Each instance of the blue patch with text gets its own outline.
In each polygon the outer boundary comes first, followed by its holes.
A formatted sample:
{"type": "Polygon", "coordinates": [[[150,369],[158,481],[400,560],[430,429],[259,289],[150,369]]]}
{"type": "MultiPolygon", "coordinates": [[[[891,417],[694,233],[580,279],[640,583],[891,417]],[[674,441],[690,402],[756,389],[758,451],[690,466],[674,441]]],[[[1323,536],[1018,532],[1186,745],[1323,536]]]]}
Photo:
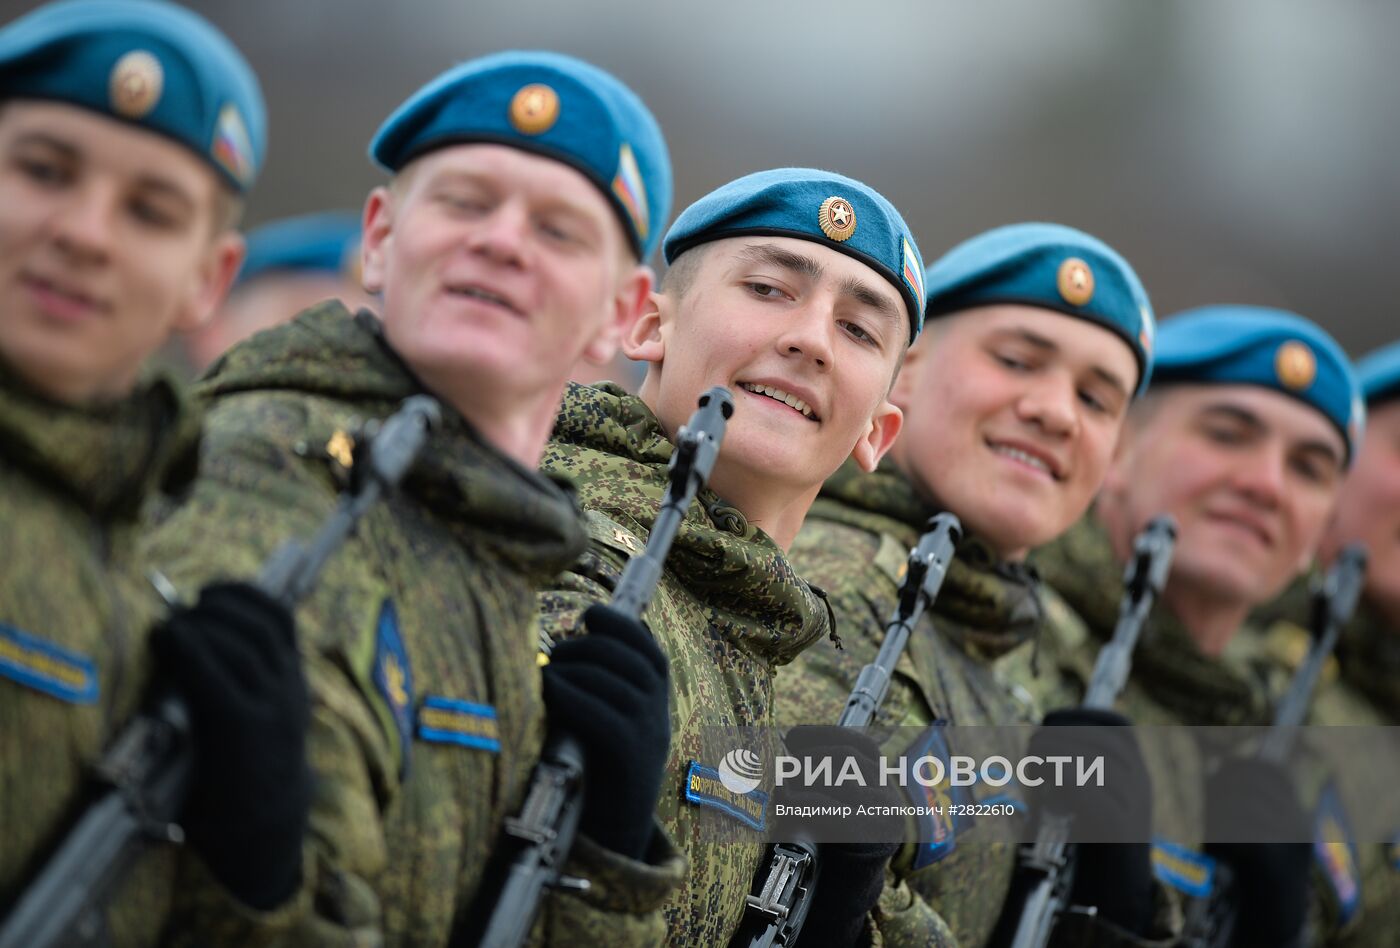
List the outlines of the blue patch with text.
{"type": "Polygon", "coordinates": [[[1360,906],[1361,896],[1358,851],[1340,796],[1334,783],[1329,782],[1322,792],[1315,815],[1313,847],[1315,860],[1321,868],[1338,907],[1338,922],[1343,925],[1350,921],[1360,906]]]}
{"type": "Polygon", "coordinates": [[[390,711],[400,738],[401,758],[400,774],[406,774],[408,767],[412,736],[413,677],[410,663],[400,633],[396,610],[391,600],[385,599],[377,621],[375,658],[371,680],[384,699],[390,711]]]}
{"type": "Polygon", "coordinates": [[[496,753],[500,751],[499,729],[496,709],[492,706],[433,695],[427,695],[418,711],[418,736],[425,741],[454,744],[496,753]]]}
{"type": "Polygon", "coordinates": [[[0,622],[0,675],[47,695],[72,704],[90,704],[98,700],[99,688],[96,666],[90,658],[0,622]]]}
{"type": "Polygon", "coordinates": [[[768,794],[754,788],[745,793],[738,793],[725,785],[718,771],[691,760],[685,779],[685,799],[694,804],[716,809],[755,830],[763,831],[766,824],[768,794]]]}
{"type": "Polygon", "coordinates": [[[1203,898],[1209,896],[1214,886],[1215,872],[1215,860],[1210,856],[1157,837],[1152,844],[1151,859],[1154,875],[1162,882],[1189,896],[1203,898]]]}

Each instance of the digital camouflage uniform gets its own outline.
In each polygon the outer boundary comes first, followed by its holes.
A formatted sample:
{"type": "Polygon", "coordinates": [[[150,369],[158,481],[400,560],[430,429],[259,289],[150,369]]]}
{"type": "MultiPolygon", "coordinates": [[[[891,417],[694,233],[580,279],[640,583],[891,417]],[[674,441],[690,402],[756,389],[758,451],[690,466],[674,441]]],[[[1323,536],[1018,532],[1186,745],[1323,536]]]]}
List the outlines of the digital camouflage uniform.
{"type": "MultiPolygon", "coordinates": [[[[1009,680],[1006,669],[1058,664],[1035,652],[1047,643],[1036,641],[1047,612],[1066,618],[1069,612],[1022,565],[1001,561],[975,537],[962,540],[934,606],[911,638],[874,724],[900,727],[884,750],[887,757],[967,753],[927,730],[910,746],[911,729],[937,723],[957,725],[1028,725],[1037,722],[1042,710],[1009,680]]],[[[794,545],[792,559],[806,577],[829,591],[843,650],[820,643],[779,674],[779,720],[784,724],[836,723],[862,667],[876,658],[910,551],[936,509],[923,500],[889,461],[871,475],[849,464],[825,484],[794,545]]],[[[921,826],[920,844],[905,846],[891,864],[899,885],[888,885],[880,903],[879,927],[886,944],[984,944],[1000,918],[1016,866],[1016,840],[1024,828],[1018,818],[943,819],[938,826],[921,826]],[[912,900],[900,890],[906,886],[914,892],[912,900]]],[[[918,803],[989,802],[1005,797],[1010,788],[972,788],[966,802],[946,785],[918,803]]],[[[1009,730],[1000,739],[1006,746],[978,750],[1017,758],[1023,751],[1009,730]]],[[[1136,943],[1097,923],[1094,944],[1136,943]]]]}
{"type": "MultiPolygon", "coordinates": [[[[133,553],[140,511],[168,478],[182,475],[193,460],[199,421],[168,381],[156,380],[116,403],[90,408],[61,405],[34,394],[0,365],[0,518],[11,551],[0,582],[0,853],[0,916],[7,913],[92,800],[85,792],[94,764],[133,714],[145,692],[150,669],[147,635],[163,608],[133,553]]],[[[144,856],[117,890],[108,917],[115,945],[152,944],[169,912],[175,865],[172,849],[161,849],[144,856]]]]}
{"type": "MultiPolygon", "coordinates": [[[[642,617],[670,662],[672,743],[658,806],[659,821],[688,856],[689,868],[684,885],[665,904],[670,944],[722,946],[737,927],[766,839],[752,813],[750,824],[724,807],[744,807],[745,799],[727,800],[717,779],[711,728],[772,726],[775,669],[829,631],[824,602],[794,572],[781,549],[770,538],[707,489],[693,502],[674,542],[653,600],[642,617]]],[[[590,544],[585,554],[541,596],[541,623],[555,640],[581,633],[580,615],[589,605],[608,601],[627,560],[642,552],[666,486],[666,467],[674,448],[647,405],[609,382],[590,387],[569,385],[541,468],[574,481],[587,516],[590,544]]]]}
{"type": "MultiPolygon", "coordinates": [[[[1134,652],[1131,677],[1118,706],[1138,725],[1267,726],[1272,722],[1276,705],[1306,653],[1309,636],[1302,628],[1264,630],[1247,625],[1232,637],[1221,656],[1214,658],[1202,654],[1182,624],[1160,605],[1152,613],[1134,652]]],[[[1144,749],[1154,792],[1154,868],[1162,882],[1188,889],[1200,848],[1205,815],[1201,794],[1208,763],[1190,738],[1175,739],[1168,728],[1156,728],[1144,749]]],[[[1047,583],[1053,585],[1101,641],[1111,634],[1118,612],[1122,566],[1116,562],[1104,528],[1090,515],[1057,541],[1036,551],[1031,559],[1047,583]]],[[[1306,724],[1363,723],[1364,705],[1336,683],[1335,665],[1316,693],[1306,724]]],[[[1312,914],[1313,930],[1332,930],[1339,916],[1338,888],[1350,885],[1320,862],[1316,876],[1320,898],[1312,914]]],[[[1352,850],[1346,858],[1352,868],[1345,875],[1369,879],[1385,871],[1378,846],[1352,850]]],[[[1314,782],[1305,776],[1298,790],[1305,807],[1317,806],[1326,778],[1319,775],[1314,782]]],[[[1367,723],[1379,723],[1373,715],[1367,723]]]]}
{"type": "MultiPolygon", "coordinates": [[[[313,702],[308,754],[317,777],[309,829],[316,858],[304,875],[317,911],[299,916],[286,944],[374,943],[379,931],[391,945],[443,945],[472,905],[505,817],[517,812],[545,732],[534,621],[534,589],[575,557],[584,542],[577,507],[558,485],[516,464],[482,440],[461,416],[444,405],[444,417],[398,494],[372,509],[297,614],[313,702]]],[[[217,361],[201,387],[210,404],[199,479],[181,507],[159,528],[154,555],[182,591],[220,575],[250,576],[285,539],[307,539],[331,511],[350,474],[350,441],[364,422],[385,417],[422,388],[383,340],[377,320],[333,301],[311,308],[289,325],[255,336],[217,361]]],[[[651,865],[632,863],[580,839],[568,870],[593,882],[587,893],[546,898],[542,936],[550,943],[571,944],[599,936],[619,944],[653,944],[661,938],[660,897],[679,878],[680,863],[658,837],[651,865]]],[[[227,942],[239,943],[250,935],[230,932],[227,942]]]]}
{"type": "MultiPolygon", "coordinates": [[[[1400,636],[1363,597],[1351,621],[1343,628],[1333,660],[1328,664],[1326,681],[1313,704],[1309,723],[1339,726],[1395,725],[1400,722],[1400,636]]],[[[1345,912],[1346,902],[1338,896],[1345,884],[1330,883],[1320,887],[1324,897],[1322,906],[1329,945],[1390,947],[1400,941],[1400,825],[1388,846],[1361,845],[1356,853],[1361,881],[1361,902],[1345,912]]],[[[1258,611],[1253,618],[1283,659],[1295,664],[1302,644],[1308,642],[1306,627],[1310,620],[1313,576],[1309,575],[1294,583],[1281,597],[1258,611]]],[[[1349,800],[1351,806],[1366,807],[1371,793],[1393,795],[1394,785],[1382,779],[1380,786],[1354,791],[1349,800]]]]}

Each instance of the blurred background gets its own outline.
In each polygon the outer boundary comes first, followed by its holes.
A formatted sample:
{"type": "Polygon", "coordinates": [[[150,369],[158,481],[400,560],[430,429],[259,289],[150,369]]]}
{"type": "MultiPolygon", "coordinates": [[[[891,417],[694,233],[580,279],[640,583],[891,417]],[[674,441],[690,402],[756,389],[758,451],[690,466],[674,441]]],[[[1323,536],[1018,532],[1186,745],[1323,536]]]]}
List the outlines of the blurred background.
{"type": "MultiPolygon", "coordinates": [[[[1141,271],[1159,315],[1204,302],[1247,302],[1292,308],[1327,325],[1354,356],[1400,335],[1394,286],[1400,235],[1400,63],[1392,45],[1400,34],[1400,4],[1351,0],[1323,3],[1240,0],[1217,4],[1139,0],[1005,0],[992,4],[922,0],[709,0],[705,3],[539,0],[492,4],[442,0],[190,0],[241,47],[260,74],[270,107],[269,163],[251,202],[248,225],[303,211],[358,206],[381,177],[364,152],[377,124],[416,87],[457,61],[504,48],[545,47],[579,55],[617,74],[647,100],[667,133],[676,170],[677,209],[741,173],[784,164],[817,164],[863,179],[883,191],[905,212],[928,261],[977,231],[1016,220],[1053,220],[1086,229],[1117,247],[1141,271]]],[[[39,4],[0,0],[6,20],[39,4]]]]}

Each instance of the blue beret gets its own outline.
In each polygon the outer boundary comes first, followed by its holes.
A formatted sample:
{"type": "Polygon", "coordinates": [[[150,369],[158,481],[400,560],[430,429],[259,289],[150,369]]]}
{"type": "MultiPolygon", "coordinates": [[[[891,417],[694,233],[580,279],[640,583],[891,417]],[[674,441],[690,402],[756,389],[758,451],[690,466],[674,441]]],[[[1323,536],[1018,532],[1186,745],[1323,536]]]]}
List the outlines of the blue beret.
{"type": "Polygon", "coordinates": [[[1292,396],[1323,414],[1342,434],[1350,457],[1354,455],[1364,424],[1364,406],[1359,385],[1350,360],[1334,339],[1312,321],[1287,311],[1244,305],[1211,305],[1188,310],[1162,322],[1158,336],[1154,385],[1177,383],[1255,384],[1292,396]]]}
{"type": "Polygon", "coordinates": [[[237,280],[242,284],[266,272],[293,270],[333,274],[351,272],[358,268],[358,251],[361,233],[360,217],[357,213],[336,211],[291,217],[266,224],[250,232],[247,237],[247,252],[237,280]]]}
{"type": "Polygon", "coordinates": [[[216,28],[190,10],[158,0],[65,0],[46,5],[0,29],[0,88],[2,96],[54,100],[81,106],[169,137],[190,148],[238,192],[246,192],[252,185],[265,157],[266,111],[258,80],[241,54],[216,28]]]}
{"type": "Polygon", "coordinates": [[[659,124],[640,98],[614,76],[586,62],[556,53],[514,51],[478,58],[445,72],[409,98],[381,126],[370,145],[371,158],[394,174],[414,159],[436,148],[470,142],[500,143],[540,154],[574,167],[595,183],[613,205],[639,259],[645,260],[653,252],[670,213],[673,187],[669,154],[659,124]]]}
{"type": "Polygon", "coordinates": [[[1148,297],[1135,271],[1117,252],[1093,236],[1066,226],[1047,223],[1022,223],[992,229],[959,244],[930,266],[926,274],[928,318],[988,305],[1019,304],[1048,309],[1094,322],[1119,335],[1132,350],[1139,368],[1138,394],[1145,390],[1153,369],[1154,317],[1148,297]]]}
{"type": "Polygon", "coordinates": [[[859,182],[834,172],[805,168],[782,168],[751,174],[724,185],[691,205],[678,218],[664,240],[664,258],[669,264],[684,251],[703,243],[736,236],[765,235],[807,239],[850,256],[874,269],[902,294],[910,315],[910,340],[916,338],[923,325],[923,262],[909,228],[896,208],[878,192],[859,182]]]}
{"type": "Polygon", "coordinates": [[[1371,405],[1400,397],[1400,341],[1374,351],[1363,358],[1356,364],[1356,369],[1366,402],[1371,405]]]}

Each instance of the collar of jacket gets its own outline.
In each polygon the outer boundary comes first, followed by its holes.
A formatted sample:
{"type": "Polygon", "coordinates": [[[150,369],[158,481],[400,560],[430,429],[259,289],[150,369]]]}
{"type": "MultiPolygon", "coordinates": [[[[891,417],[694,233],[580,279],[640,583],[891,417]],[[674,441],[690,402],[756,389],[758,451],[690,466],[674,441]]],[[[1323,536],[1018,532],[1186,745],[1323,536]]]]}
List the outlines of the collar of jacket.
{"type": "MultiPolygon", "coordinates": [[[[1027,566],[999,559],[986,543],[971,535],[960,542],[933,610],[937,627],[967,653],[991,660],[1030,640],[1039,630],[1045,617],[1037,577],[1027,566]]],[[[827,481],[809,516],[851,525],[878,534],[889,534],[909,548],[916,542],[925,524],[939,510],[920,497],[910,481],[887,458],[875,472],[867,474],[850,461],[827,481]]]]}
{"type": "Polygon", "coordinates": [[[1338,655],[1343,677],[1377,705],[1394,722],[1400,722],[1400,631],[1390,626],[1373,607],[1362,599],[1355,615],[1344,631],[1338,646],[1338,655]]]}
{"type": "MultiPolygon", "coordinates": [[[[1202,654],[1183,625],[1159,603],[1154,607],[1132,657],[1131,680],[1188,725],[1268,725],[1272,716],[1269,683],[1264,669],[1251,662],[1242,648],[1243,636],[1235,636],[1219,658],[1202,654]]],[[[1054,542],[1036,550],[1031,558],[1040,575],[1077,611],[1098,638],[1106,642],[1116,626],[1122,594],[1123,565],[1116,560],[1105,530],[1091,513],[1054,542]]]]}
{"type": "MultiPolygon", "coordinates": [[[[542,580],[565,568],[585,548],[586,535],[572,489],[522,466],[487,442],[460,413],[442,401],[442,424],[435,430],[403,486],[452,528],[469,527],[478,538],[485,535],[494,550],[517,568],[542,580]]],[[[366,310],[353,315],[338,301],[328,301],[304,311],[293,322],[260,334],[228,351],[209,371],[198,392],[211,401],[244,392],[285,390],[349,404],[361,418],[387,418],[404,399],[427,390],[386,342],[380,321],[366,310]]]]}
{"type": "Polygon", "coordinates": [[[161,488],[174,489],[194,474],[199,436],[199,416],[174,379],[156,374],[119,401],[77,407],[53,401],[35,392],[0,364],[0,435],[6,459],[41,481],[56,483],[88,513],[103,518],[135,520],[145,500],[161,488]]]}
{"type": "MultiPolygon", "coordinates": [[[[710,609],[713,622],[748,648],[775,664],[783,664],[831,630],[827,609],[820,595],[796,574],[782,549],[762,530],[749,523],[740,510],[724,503],[713,491],[705,489],[687,511],[666,561],[666,571],[691,595],[710,609]]],[[[664,494],[673,446],[653,413],[642,400],[611,383],[585,386],[569,384],[541,468],[574,481],[582,506],[600,511],[646,540],[664,494]]]]}

